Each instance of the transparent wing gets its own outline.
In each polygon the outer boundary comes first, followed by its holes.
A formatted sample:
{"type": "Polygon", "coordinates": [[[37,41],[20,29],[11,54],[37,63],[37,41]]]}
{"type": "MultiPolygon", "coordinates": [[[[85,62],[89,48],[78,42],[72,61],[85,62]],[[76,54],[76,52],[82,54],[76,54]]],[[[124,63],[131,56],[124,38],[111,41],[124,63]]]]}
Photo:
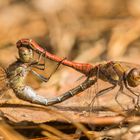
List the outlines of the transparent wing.
{"type": "Polygon", "coordinates": [[[6,72],[6,70],[2,67],[0,67],[0,93],[1,93],[7,89],[8,87],[7,88],[8,82],[6,72]]]}

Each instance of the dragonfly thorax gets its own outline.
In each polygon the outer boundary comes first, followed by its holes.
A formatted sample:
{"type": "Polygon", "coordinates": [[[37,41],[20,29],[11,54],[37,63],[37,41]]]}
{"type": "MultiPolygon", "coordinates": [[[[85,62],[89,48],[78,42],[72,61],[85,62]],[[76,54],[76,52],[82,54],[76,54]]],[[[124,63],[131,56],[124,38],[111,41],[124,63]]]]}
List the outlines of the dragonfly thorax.
{"type": "Polygon", "coordinates": [[[139,84],[140,86],[140,70],[136,68],[131,69],[129,72],[127,72],[125,76],[126,78],[126,80],[129,86],[134,87],[138,86],[139,84]]]}
{"type": "Polygon", "coordinates": [[[25,80],[28,73],[29,72],[28,67],[28,66],[24,64],[24,63],[19,60],[17,60],[17,61],[10,65],[7,69],[7,77],[9,80],[8,85],[9,83],[9,87],[10,87],[15,91],[17,92],[18,91],[22,90],[24,88],[25,84],[25,80]]]}

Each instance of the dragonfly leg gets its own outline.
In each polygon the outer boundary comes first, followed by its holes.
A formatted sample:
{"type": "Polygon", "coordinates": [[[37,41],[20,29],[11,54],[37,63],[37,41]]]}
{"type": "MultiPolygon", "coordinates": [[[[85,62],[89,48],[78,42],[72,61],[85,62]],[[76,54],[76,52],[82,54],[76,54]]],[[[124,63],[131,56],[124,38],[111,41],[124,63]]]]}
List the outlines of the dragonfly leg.
{"type": "Polygon", "coordinates": [[[95,101],[95,99],[99,97],[99,96],[103,96],[102,95],[107,93],[108,92],[112,90],[117,86],[115,85],[112,86],[102,90],[97,93],[96,94],[89,105],[90,109],[90,113],[92,110],[93,112],[92,107],[94,105],[95,101]]]}
{"type": "Polygon", "coordinates": [[[125,109],[120,102],[119,103],[118,97],[121,93],[131,98],[133,103],[135,102],[134,98],[123,91],[123,86],[121,86],[115,97],[115,99],[119,106],[124,110],[125,110],[125,109]]]}
{"type": "Polygon", "coordinates": [[[33,70],[31,70],[32,74],[34,75],[44,82],[48,82],[49,78],[47,78],[44,76],[40,74],[39,74],[33,70]]]}
{"type": "Polygon", "coordinates": [[[126,95],[122,90],[121,86],[117,93],[115,97],[115,100],[120,107],[124,110],[126,109],[122,106],[122,105],[118,100],[118,95],[119,97],[120,93],[124,93],[126,95]]]}
{"type": "Polygon", "coordinates": [[[43,66],[44,67],[40,70],[45,70],[46,66],[46,58],[44,56],[44,63],[42,65],[40,62],[43,56],[43,53],[40,53],[37,61],[37,65],[43,66]]]}
{"type": "Polygon", "coordinates": [[[39,66],[41,66],[45,67],[43,65],[45,64],[34,64],[36,65],[32,65],[32,67],[40,70],[44,70],[45,69],[39,66]]]}
{"type": "MultiPolygon", "coordinates": [[[[45,54],[41,53],[38,53],[38,57],[37,60],[35,60],[29,65],[40,70],[45,70],[46,66],[45,57],[44,58],[43,56],[45,54]],[[41,59],[42,60],[42,56],[43,57],[44,59],[44,63],[40,63],[41,59]]],[[[33,52],[33,58],[34,56],[34,50],[33,52]]]]}
{"type": "Polygon", "coordinates": [[[37,64],[38,65],[42,65],[43,66],[42,70],[45,70],[46,68],[46,56],[45,58],[44,53],[39,53],[39,56],[37,62],[36,60],[37,64]],[[44,60],[43,64],[40,63],[40,62],[43,56],[44,60]]]}
{"type": "MultiPolygon", "coordinates": [[[[125,79],[124,81],[125,87],[134,95],[138,97],[138,95],[130,89],[125,79]]],[[[139,93],[139,92],[138,91],[138,93],[139,93]]]]}
{"type": "Polygon", "coordinates": [[[19,91],[15,91],[15,93],[17,96],[18,97],[21,99],[34,103],[42,105],[47,105],[45,106],[56,104],[64,101],[70,98],[71,97],[72,97],[81,92],[92,86],[92,85],[96,83],[97,80],[96,79],[92,80],[88,80],[90,79],[86,80],[80,85],[72,89],[57,97],[53,98],[46,98],[42,96],[37,95],[35,91],[30,87],[29,86],[25,86],[23,90],[19,91]]]}
{"type": "Polygon", "coordinates": [[[126,82],[126,80],[124,83],[127,90],[131,92],[129,93],[131,93],[137,97],[136,106],[139,106],[139,95],[137,95],[134,91],[129,88],[126,82]]]}
{"type": "MultiPolygon", "coordinates": [[[[50,75],[48,78],[44,77],[44,76],[39,74],[36,72],[32,70],[31,69],[32,74],[33,74],[43,81],[45,82],[49,82],[48,81],[57,70],[62,62],[63,61],[67,58],[64,58],[63,60],[58,63],[56,68],[55,69],[50,75]]],[[[44,66],[45,64],[47,62],[44,62],[44,64],[37,64],[37,62],[34,62],[32,65],[32,67],[36,68],[40,70],[44,70],[44,68],[37,67],[40,66],[44,66]]],[[[46,66],[45,65],[45,67],[46,67],[46,66]]]]}

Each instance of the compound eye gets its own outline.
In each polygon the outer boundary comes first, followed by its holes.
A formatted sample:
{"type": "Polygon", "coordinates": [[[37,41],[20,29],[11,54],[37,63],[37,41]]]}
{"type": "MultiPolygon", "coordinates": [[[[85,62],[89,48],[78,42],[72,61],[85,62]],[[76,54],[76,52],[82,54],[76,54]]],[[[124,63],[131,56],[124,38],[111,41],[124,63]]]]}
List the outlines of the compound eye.
{"type": "Polygon", "coordinates": [[[132,72],[133,79],[136,80],[140,80],[140,71],[138,69],[134,69],[132,72]]]}
{"type": "Polygon", "coordinates": [[[127,78],[128,85],[132,87],[136,87],[136,86],[140,85],[140,70],[135,68],[131,70],[128,74],[126,80],[127,78]]]}

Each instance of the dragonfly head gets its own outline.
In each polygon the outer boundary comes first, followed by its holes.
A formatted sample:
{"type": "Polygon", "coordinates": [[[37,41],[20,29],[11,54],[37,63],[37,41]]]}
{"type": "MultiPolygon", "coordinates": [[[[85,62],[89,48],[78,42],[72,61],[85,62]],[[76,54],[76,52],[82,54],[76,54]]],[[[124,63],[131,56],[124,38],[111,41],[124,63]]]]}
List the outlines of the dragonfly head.
{"type": "Polygon", "coordinates": [[[136,68],[134,68],[130,70],[126,75],[126,80],[129,86],[134,87],[138,86],[139,84],[140,86],[140,70],[136,68]]]}
{"type": "Polygon", "coordinates": [[[25,47],[23,46],[18,48],[19,58],[22,62],[27,63],[31,63],[33,60],[33,50],[29,48],[28,49],[25,45],[25,47]]]}

